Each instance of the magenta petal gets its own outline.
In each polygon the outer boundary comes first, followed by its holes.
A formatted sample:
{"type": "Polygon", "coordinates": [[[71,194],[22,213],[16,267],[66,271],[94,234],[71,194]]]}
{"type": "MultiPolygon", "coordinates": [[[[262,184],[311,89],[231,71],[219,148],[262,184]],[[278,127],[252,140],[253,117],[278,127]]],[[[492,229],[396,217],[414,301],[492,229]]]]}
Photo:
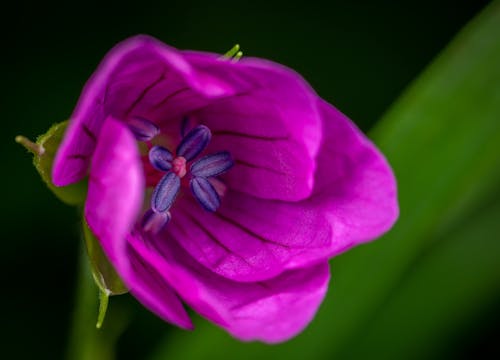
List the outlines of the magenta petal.
{"type": "MultiPolygon", "coordinates": [[[[316,102],[317,95],[297,73],[278,64],[254,59],[244,59],[233,69],[228,66],[228,74],[235,74],[252,84],[249,90],[241,94],[215,101],[196,112],[196,118],[210,128],[213,136],[207,152],[229,151],[234,160],[235,166],[223,177],[230,188],[260,198],[293,201],[305,199],[311,194],[314,186],[315,161],[322,135],[322,125],[316,102]]],[[[194,63],[202,60],[201,55],[187,53],[185,57],[194,63]]]]}
{"type": "Polygon", "coordinates": [[[317,161],[318,165],[315,181],[316,186],[312,197],[308,200],[307,204],[326,216],[331,225],[334,239],[330,256],[335,255],[359,243],[372,240],[390,229],[398,217],[399,212],[398,207],[396,182],[393,172],[385,158],[373,144],[345,115],[323,100],[319,100],[324,126],[325,139],[322,143],[317,161]]]}
{"type": "Polygon", "coordinates": [[[326,262],[293,271],[289,271],[268,281],[249,283],[235,282],[221,277],[202,267],[181,249],[174,244],[163,249],[160,254],[144,244],[141,238],[136,235],[129,238],[130,243],[137,253],[161,275],[193,309],[225,329],[240,340],[259,340],[270,343],[274,343],[284,341],[298,334],[312,319],[324,297],[328,286],[329,276],[329,268],[326,262]]]}
{"type": "Polygon", "coordinates": [[[128,287],[133,286],[134,295],[150,309],[166,320],[184,328],[192,328],[191,322],[181,303],[169,285],[156,275],[149,265],[140,261],[135,254],[128,251],[126,239],[137,219],[143,202],[144,182],[142,166],[134,135],[125,125],[109,117],[103,126],[91,165],[88,194],[84,214],[89,227],[98,239],[106,255],[128,287]]]}
{"type": "Polygon", "coordinates": [[[105,252],[109,259],[122,275],[128,266],[125,237],[136,221],[142,206],[144,190],[144,179],[141,161],[135,138],[129,129],[123,124],[109,117],[103,126],[92,161],[90,172],[88,193],[84,212],[85,218],[90,228],[99,240],[105,252]]]}
{"type": "Polygon", "coordinates": [[[317,160],[318,170],[314,182],[315,186],[313,195],[309,199],[291,203],[260,199],[230,190],[221,201],[221,206],[215,214],[207,214],[186,199],[179,201],[174,220],[167,231],[199,262],[219,275],[238,281],[259,281],[273,277],[287,270],[309,265],[345,251],[355,245],[378,237],[391,227],[398,215],[395,178],[386,160],[368,139],[342,114],[324,101],[320,105],[325,135],[321,143],[317,160]]]}
{"type": "Polygon", "coordinates": [[[128,286],[132,294],[146,307],[166,321],[185,329],[194,329],[193,325],[189,317],[180,300],[174,290],[154,268],[131,248],[129,247],[128,257],[131,264],[131,270],[126,280],[128,286]]]}
{"type": "MultiPolygon", "coordinates": [[[[179,199],[175,206],[172,220],[165,231],[186,250],[189,254],[206,267],[220,275],[236,281],[260,281],[274,277],[287,269],[305,266],[327,259],[332,245],[332,232],[328,221],[313,208],[309,209],[298,204],[261,200],[241,193],[229,192],[221,202],[221,207],[213,214],[203,209],[190,197],[179,199]]],[[[163,248],[169,241],[159,237],[152,240],[159,249],[163,248]]]]}

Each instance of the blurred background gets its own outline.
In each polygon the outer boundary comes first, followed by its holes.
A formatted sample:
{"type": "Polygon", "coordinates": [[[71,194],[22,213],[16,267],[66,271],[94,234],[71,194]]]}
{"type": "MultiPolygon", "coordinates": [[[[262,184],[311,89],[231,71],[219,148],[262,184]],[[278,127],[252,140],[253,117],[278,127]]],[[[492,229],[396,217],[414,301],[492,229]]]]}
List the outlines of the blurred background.
{"type": "Polygon", "coordinates": [[[332,280],[330,291],[315,320],[305,332],[285,345],[270,346],[237,342],[202,319],[196,318],[197,330],[190,334],[160,321],[128,295],[111,299],[109,317],[121,320],[120,328],[115,330],[117,359],[232,358],[381,358],[500,358],[499,339],[500,309],[500,191],[497,168],[500,110],[493,101],[500,102],[499,62],[488,63],[488,36],[500,44],[499,26],[495,38],[490,31],[478,37],[478,53],[485,55],[477,74],[471,73],[474,51],[462,51],[459,42],[407,94],[392,110],[388,109],[470,20],[490,4],[486,0],[396,1],[246,1],[142,1],[134,3],[70,2],[55,5],[47,2],[12,2],[2,9],[2,82],[0,102],[5,125],[0,146],[3,157],[2,246],[2,317],[0,358],[9,359],[57,359],[65,357],[71,325],[80,247],[78,211],[59,202],[46,188],[31,164],[31,156],[12,141],[19,133],[34,139],[52,124],[69,118],[83,85],[106,52],[116,43],[136,33],[150,34],[177,48],[224,52],[239,42],[245,55],[263,57],[285,64],[301,73],[321,96],[338,107],[379,144],[395,167],[401,193],[401,220],[388,236],[331,260],[332,280]]]}

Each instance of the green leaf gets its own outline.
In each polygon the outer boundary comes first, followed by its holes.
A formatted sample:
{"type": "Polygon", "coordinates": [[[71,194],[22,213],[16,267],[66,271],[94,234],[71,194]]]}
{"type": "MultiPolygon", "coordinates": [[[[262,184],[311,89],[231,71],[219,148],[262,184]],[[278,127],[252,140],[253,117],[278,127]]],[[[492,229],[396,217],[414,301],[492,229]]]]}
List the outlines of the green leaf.
{"type": "MultiPolygon", "coordinates": [[[[322,359],[343,358],[354,347],[367,358],[383,357],[383,353],[370,352],[376,331],[386,331],[387,327],[368,326],[387,314],[392,322],[404,327],[397,317],[405,305],[408,312],[419,309],[419,303],[428,301],[429,295],[422,284],[422,278],[430,280],[430,273],[443,274],[449,265],[456,269],[467,259],[466,245],[473,237],[472,233],[486,225],[485,231],[498,231],[491,218],[470,227],[465,223],[489,197],[500,189],[500,158],[498,148],[500,141],[500,6],[498,1],[493,3],[461,32],[452,43],[396,103],[378,125],[372,134],[375,141],[387,156],[394,169],[398,180],[401,215],[394,229],[380,240],[354,249],[332,261],[332,284],[326,300],[310,327],[295,339],[287,343],[271,347],[263,344],[241,344],[205,321],[201,321],[195,334],[178,332],[157,351],[154,358],[184,358],[253,359],[265,357],[278,357],[290,360],[303,358],[322,359]],[[463,238],[457,237],[457,243],[440,244],[447,233],[459,226],[468,233],[463,238]],[[388,307],[395,301],[398,307],[394,312],[388,307]],[[410,275],[415,265],[420,274],[410,275]],[[367,340],[361,344],[356,340],[364,336],[367,340]],[[424,255],[429,256],[429,260],[421,260],[424,255]]],[[[498,251],[492,244],[474,248],[471,261],[472,267],[486,260],[487,266],[467,276],[467,287],[472,290],[476,286],[500,288],[495,273],[499,270],[491,262],[492,251],[498,251]]],[[[452,328],[449,313],[440,317],[441,313],[436,310],[434,320],[422,324],[417,333],[422,334],[440,322],[446,323],[441,329],[448,331],[452,328]]],[[[463,297],[456,280],[448,284],[450,292],[463,297]]],[[[485,291],[473,301],[477,307],[489,301],[485,291]]],[[[412,337],[398,340],[408,342],[400,349],[408,349],[412,337]]],[[[435,279],[430,289],[438,284],[441,279],[435,279]]],[[[463,306],[460,311],[472,311],[469,307],[463,306]]],[[[451,274],[447,274],[443,281],[450,281],[451,274]]],[[[388,332],[389,337],[397,331],[393,330],[388,332]]],[[[386,339],[386,346],[390,346],[390,339],[386,339]]],[[[399,358],[406,358],[402,351],[399,358]]]]}
{"type": "Polygon", "coordinates": [[[386,359],[418,359],[445,358],[447,352],[449,358],[458,358],[460,349],[456,349],[456,339],[467,326],[497,297],[500,289],[500,276],[499,265],[500,243],[499,239],[500,229],[500,198],[496,198],[496,203],[488,207],[448,233],[442,235],[431,249],[416,259],[409,272],[387,299],[387,301],[364,326],[352,343],[346,343],[339,358],[369,359],[381,354],[386,359]]]}
{"type": "Polygon", "coordinates": [[[85,202],[87,187],[87,180],[83,180],[77,183],[62,187],[57,187],[52,183],[51,174],[54,158],[58,148],[63,138],[68,122],[66,121],[54,125],[43,135],[38,137],[35,144],[22,136],[17,136],[15,140],[34,154],[33,162],[42,179],[53,193],[62,201],[70,205],[80,205],[85,202]]]}

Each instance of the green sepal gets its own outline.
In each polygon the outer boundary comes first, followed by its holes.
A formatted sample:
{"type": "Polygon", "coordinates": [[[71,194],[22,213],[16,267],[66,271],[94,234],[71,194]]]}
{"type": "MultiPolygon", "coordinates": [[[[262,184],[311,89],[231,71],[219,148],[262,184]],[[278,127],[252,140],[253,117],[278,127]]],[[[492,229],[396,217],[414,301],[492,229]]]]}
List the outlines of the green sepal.
{"type": "Polygon", "coordinates": [[[55,155],[63,138],[66,129],[69,121],[54,124],[45,134],[38,136],[36,143],[32,143],[27,139],[21,136],[16,137],[16,141],[33,153],[33,164],[48,187],[61,201],[70,205],[81,205],[85,202],[88,184],[86,179],[74,184],[62,187],[57,187],[52,183],[51,174],[55,155]]]}
{"type": "Polygon", "coordinates": [[[125,286],[114,268],[105,255],[99,242],[84,220],[83,225],[83,230],[87,252],[90,260],[93,276],[98,287],[111,295],[120,295],[128,292],[128,290],[125,286]]]}
{"type": "Polygon", "coordinates": [[[99,289],[99,298],[100,302],[99,311],[96,327],[100,328],[103,323],[107,308],[109,296],[126,294],[128,290],[114,268],[109,261],[103,251],[102,248],[97,239],[88,226],[84,219],[83,221],[83,231],[86,248],[91,267],[93,278],[95,283],[99,289]]]}

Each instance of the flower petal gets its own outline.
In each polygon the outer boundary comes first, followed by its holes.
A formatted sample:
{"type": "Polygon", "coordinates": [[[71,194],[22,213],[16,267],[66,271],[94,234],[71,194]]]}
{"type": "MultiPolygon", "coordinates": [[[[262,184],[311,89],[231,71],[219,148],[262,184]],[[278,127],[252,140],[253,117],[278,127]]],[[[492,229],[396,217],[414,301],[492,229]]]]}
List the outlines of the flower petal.
{"type": "Polygon", "coordinates": [[[144,182],[140,157],[134,136],[130,130],[123,124],[109,117],[103,126],[91,165],[88,195],[84,212],[85,218],[90,228],[99,241],[106,255],[122,279],[129,288],[133,285],[133,293],[140,301],[153,311],[166,320],[184,328],[193,328],[190,320],[181,303],[170,286],[160,277],[156,276],[153,268],[129,251],[127,244],[126,237],[134,226],[142,206],[144,187],[144,182]]]}
{"type": "Polygon", "coordinates": [[[109,117],[105,123],[98,141],[96,150],[92,159],[87,198],[84,211],[85,218],[90,228],[101,244],[105,253],[120,274],[127,270],[128,266],[125,253],[126,249],[125,236],[132,228],[137,219],[142,205],[144,190],[144,179],[140,157],[135,138],[129,129],[125,125],[109,117]]]}
{"type": "Polygon", "coordinates": [[[230,190],[221,201],[221,206],[215,214],[204,213],[184,198],[177,205],[176,221],[169,226],[168,232],[199,262],[219,275],[238,281],[260,281],[277,275],[286,270],[309,265],[343,252],[359,243],[371,240],[381,235],[391,227],[398,215],[395,179],[391,169],[383,156],[366,137],[340,112],[322,100],[319,105],[324,123],[325,133],[320,149],[314,192],[311,197],[299,202],[289,203],[259,199],[230,190]]]}
{"type": "MultiPolygon", "coordinates": [[[[184,58],[183,53],[147,36],[136,36],[117,45],[107,55],[86,85],[76,107],[66,134],[55,159],[52,177],[55,185],[62,186],[75,182],[87,175],[90,163],[104,120],[110,115],[121,121],[134,123],[138,117],[161,127],[161,123],[172,123],[178,135],[180,123],[180,117],[203,106],[220,97],[224,97],[243,91],[242,84],[230,82],[228,77],[216,77],[204,70],[202,64],[193,66],[184,58]]],[[[212,57],[205,57],[206,62],[220,62],[212,57]]]]}
{"type": "Polygon", "coordinates": [[[196,176],[207,177],[212,177],[217,176],[225,172],[231,168],[234,164],[231,156],[229,152],[225,151],[222,151],[217,153],[208,155],[204,157],[199,159],[192,164],[190,170],[192,175],[196,176]]]}
{"type": "Polygon", "coordinates": [[[392,227],[398,216],[397,189],[395,177],[386,159],[367,137],[343,114],[325,101],[318,99],[323,119],[325,136],[317,159],[318,165],[315,181],[314,193],[306,204],[324,214],[330,223],[334,239],[332,243],[331,255],[335,255],[359,243],[371,240],[381,235],[392,227]]]}
{"type": "Polygon", "coordinates": [[[129,243],[145,261],[155,267],[156,271],[170,284],[183,299],[200,314],[224,328],[234,336],[244,341],[257,340],[272,343],[284,341],[298,334],[312,319],[324,297],[328,286],[329,276],[329,268],[327,262],[285,273],[266,282],[245,283],[235,282],[221,277],[202,267],[173,242],[159,250],[146,246],[139,235],[129,237],[129,243]]]}
{"type": "Polygon", "coordinates": [[[258,199],[242,193],[228,192],[221,202],[220,208],[214,213],[207,212],[199,206],[191,196],[180,196],[173,209],[172,220],[162,235],[151,240],[159,243],[155,245],[160,248],[167,242],[162,236],[171,236],[195,259],[209,269],[218,274],[229,279],[246,282],[267,280],[283,272],[287,269],[310,265],[327,259],[332,245],[332,232],[329,222],[320,214],[299,204],[289,204],[281,202],[258,199]]]}
{"type": "MultiPolygon", "coordinates": [[[[305,199],[311,194],[314,186],[315,160],[322,136],[322,126],[316,102],[317,95],[297,73],[278,64],[256,59],[242,59],[234,69],[228,67],[227,76],[238,76],[253,84],[246,92],[212,102],[193,114],[197,121],[210,127],[213,137],[207,152],[228,151],[234,159],[235,167],[223,177],[230,188],[261,198],[292,201],[305,199]]],[[[203,59],[202,55],[189,53],[185,57],[194,64],[203,59]]],[[[217,74],[217,69],[212,70],[217,74]]]]}
{"type": "Polygon", "coordinates": [[[194,329],[193,325],[189,317],[180,300],[174,290],[157,271],[154,267],[137,254],[133,249],[129,247],[128,256],[131,266],[131,270],[125,280],[132,294],[146,307],[161,318],[168,322],[185,329],[194,329]]]}

